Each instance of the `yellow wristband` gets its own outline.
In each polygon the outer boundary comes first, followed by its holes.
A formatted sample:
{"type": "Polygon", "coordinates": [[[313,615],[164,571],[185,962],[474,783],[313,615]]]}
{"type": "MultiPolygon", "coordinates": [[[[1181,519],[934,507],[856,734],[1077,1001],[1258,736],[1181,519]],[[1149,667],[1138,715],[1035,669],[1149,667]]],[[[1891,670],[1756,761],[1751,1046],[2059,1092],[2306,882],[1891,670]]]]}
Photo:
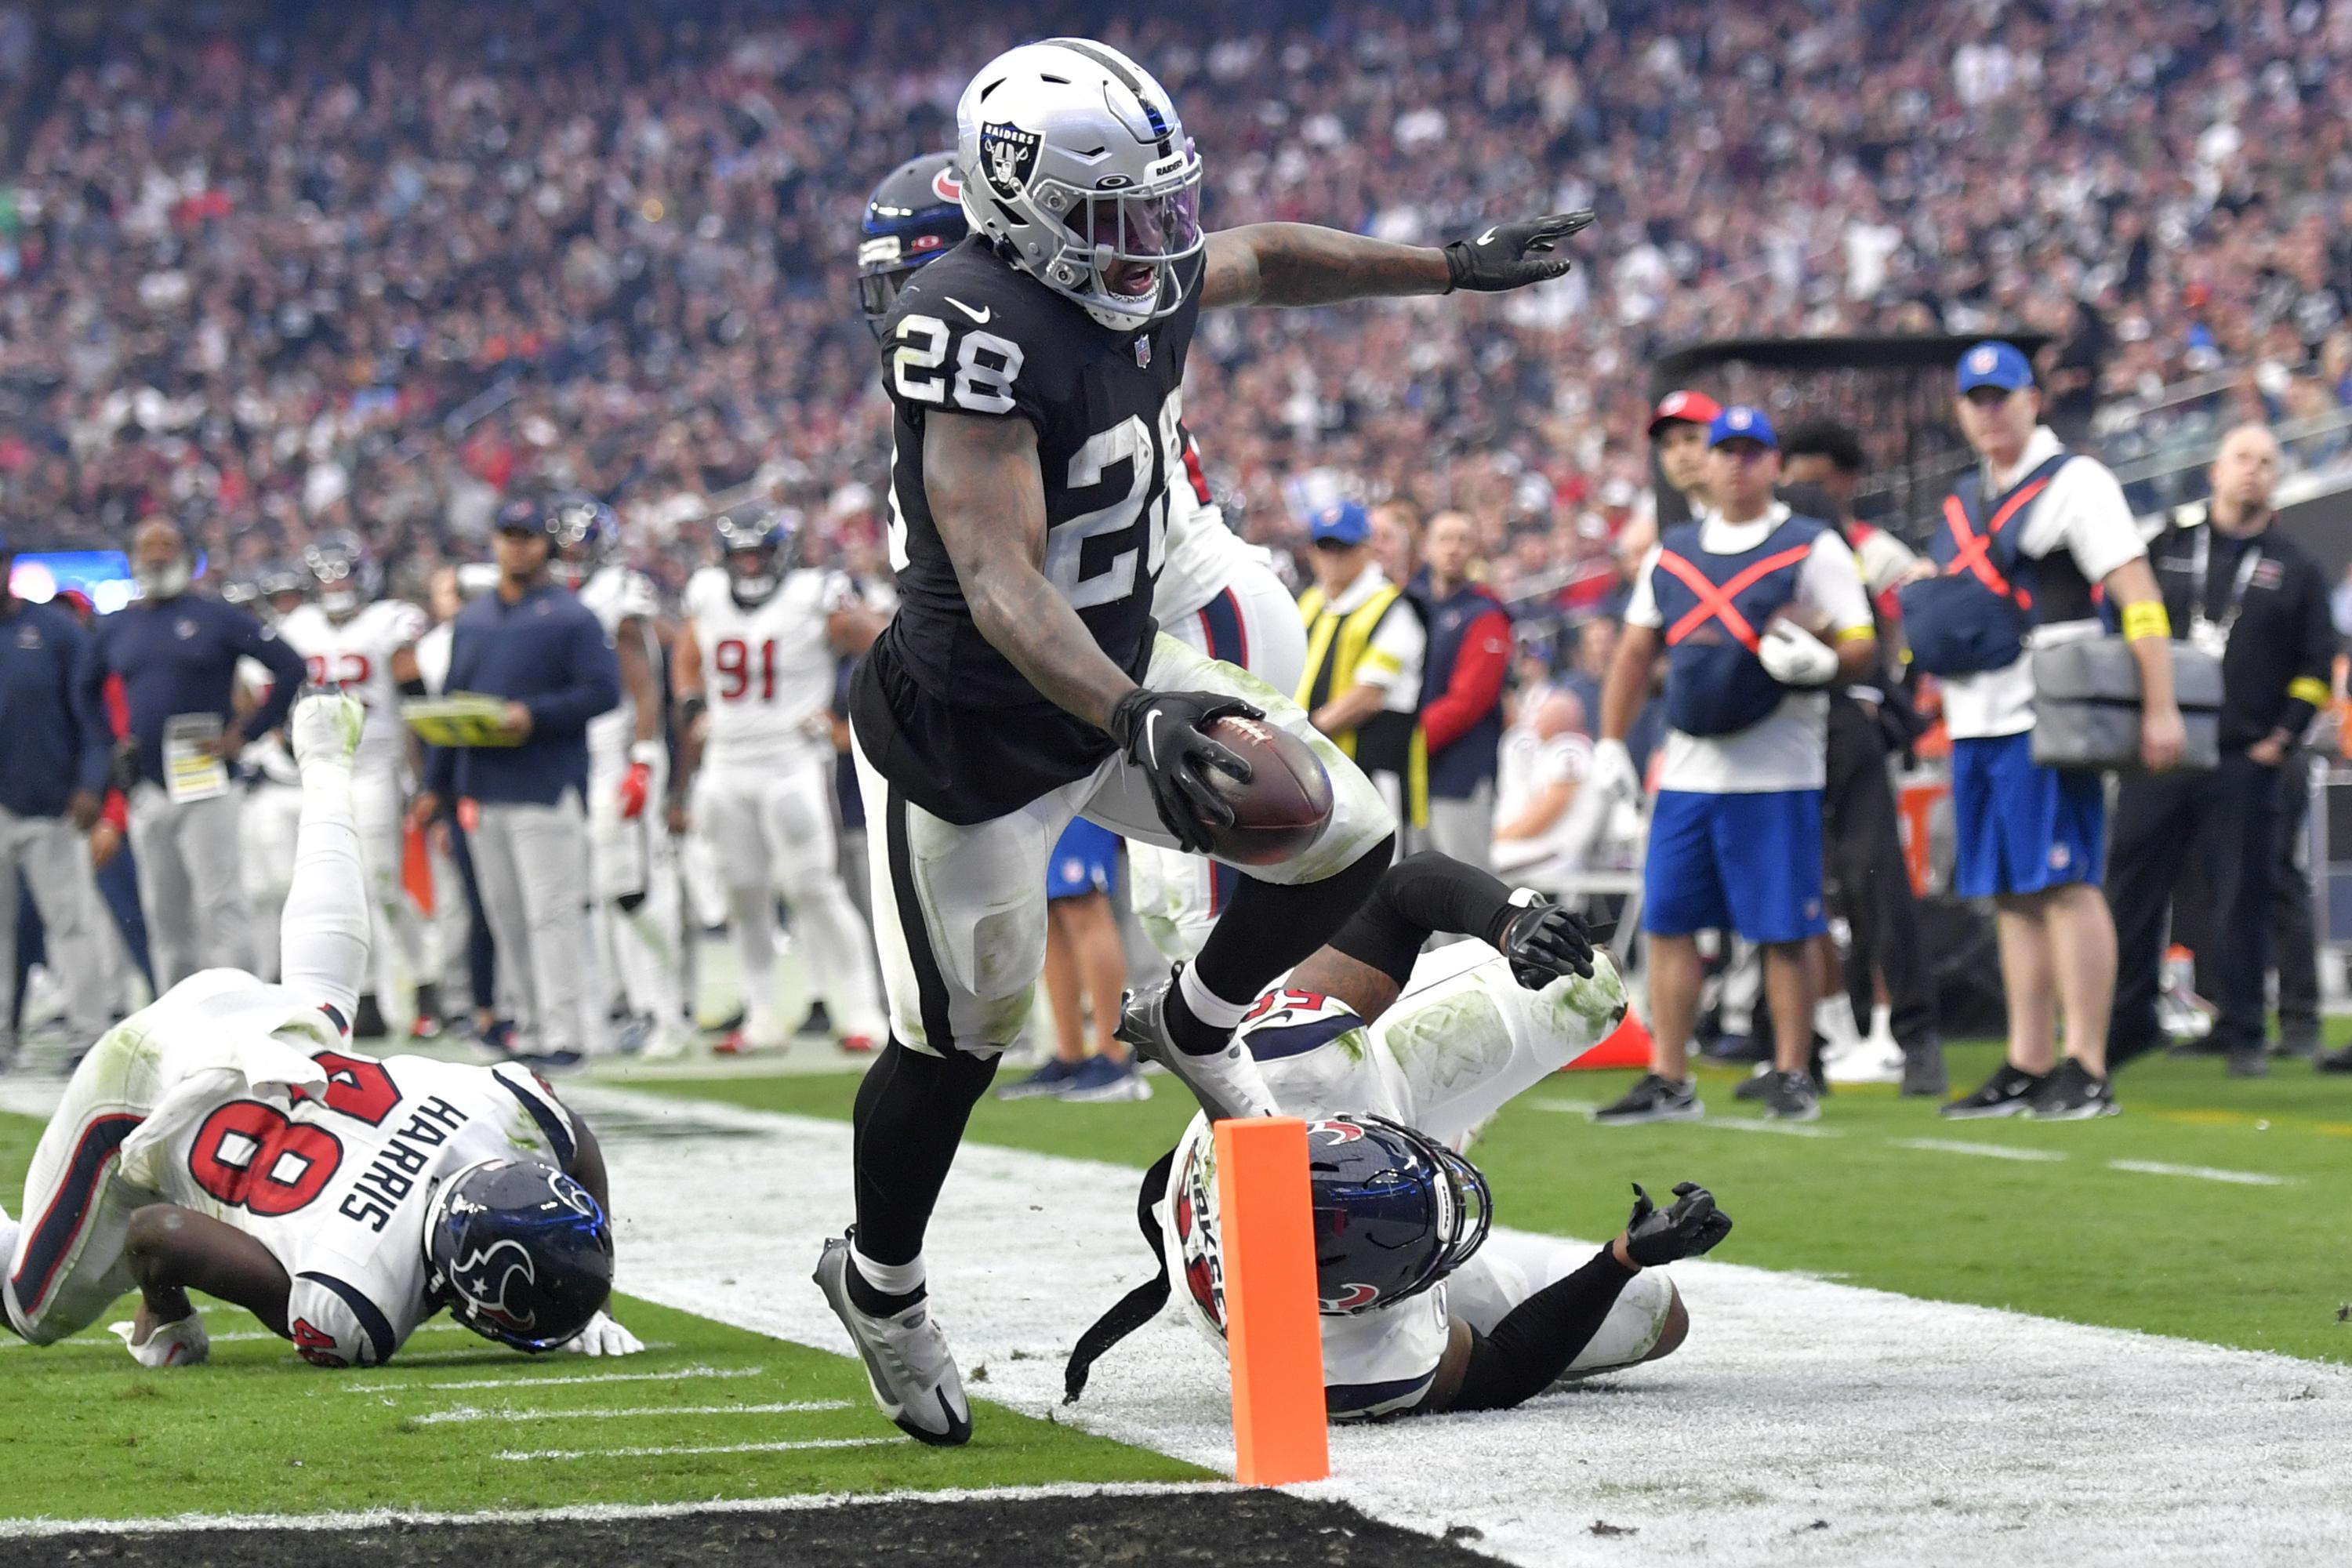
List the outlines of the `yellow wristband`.
{"type": "Polygon", "coordinates": [[[2313,677],[2300,677],[2291,681],[2287,690],[2288,700],[2303,701],[2315,708],[2325,708],[2327,704],[2331,694],[2326,682],[2313,677]]]}
{"type": "Polygon", "coordinates": [[[2123,606],[2121,620],[2123,634],[2128,641],[2137,641],[2150,637],[2168,638],[2171,630],[2167,610],[2160,601],[2142,601],[2123,606]]]}

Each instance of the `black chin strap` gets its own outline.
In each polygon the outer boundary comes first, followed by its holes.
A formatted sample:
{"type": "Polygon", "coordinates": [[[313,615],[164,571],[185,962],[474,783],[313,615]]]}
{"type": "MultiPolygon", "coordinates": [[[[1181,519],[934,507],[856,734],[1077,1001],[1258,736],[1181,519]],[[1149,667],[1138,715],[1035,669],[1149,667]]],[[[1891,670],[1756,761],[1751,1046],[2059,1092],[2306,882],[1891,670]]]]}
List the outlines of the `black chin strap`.
{"type": "Polygon", "coordinates": [[[1162,1235],[1153,1212],[1168,1186],[1176,1150],[1171,1150],[1156,1161],[1145,1174],[1139,1193],[1138,1223],[1158,1265],[1156,1277],[1129,1291],[1081,1335],[1065,1367],[1065,1405],[1076,1403],[1087,1384],[1093,1363],[1114,1346],[1156,1316],[1170,1299],[1171,1284],[1162,1235]]]}

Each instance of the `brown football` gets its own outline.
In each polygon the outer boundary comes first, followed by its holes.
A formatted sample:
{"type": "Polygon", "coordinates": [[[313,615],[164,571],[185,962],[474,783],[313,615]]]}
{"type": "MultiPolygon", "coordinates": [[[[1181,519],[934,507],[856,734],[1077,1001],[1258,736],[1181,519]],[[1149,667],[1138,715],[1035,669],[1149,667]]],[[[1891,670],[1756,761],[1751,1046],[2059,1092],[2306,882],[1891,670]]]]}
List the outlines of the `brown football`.
{"type": "Polygon", "coordinates": [[[1325,768],[1305,742],[1263,721],[1225,716],[1206,726],[1206,733],[1248,762],[1253,776],[1247,784],[1236,782],[1219,770],[1210,769],[1208,776],[1235,812],[1233,826],[1211,829],[1216,855],[1237,864],[1264,867],[1291,858],[1315,843],[1330,818],[1334,794],[1325,768]]]}

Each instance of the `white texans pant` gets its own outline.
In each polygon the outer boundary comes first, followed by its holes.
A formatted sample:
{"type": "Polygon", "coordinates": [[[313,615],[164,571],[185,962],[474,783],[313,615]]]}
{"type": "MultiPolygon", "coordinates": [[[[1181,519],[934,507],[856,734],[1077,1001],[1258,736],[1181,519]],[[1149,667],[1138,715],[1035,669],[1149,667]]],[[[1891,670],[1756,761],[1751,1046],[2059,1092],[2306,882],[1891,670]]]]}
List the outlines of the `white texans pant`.
{"type": "MultiPolygon", "coordinates": [[[[1246,669],[1280,693],[1295,693],[1304,672],[1307,647],[1304,623],[1291,594],[1271,569],[1255,561],[1241,562],[1223,592],[1192,614],[1171,617],[1161,631],[1206,657],[1246,669]]],[[[1195,856],[1139,842],[1129,845],[1129,902],[1152,944],[1172,962],[1196,956],[1238,882],[1238,872],[1195,856]]]]}
{"type": "Polygon", "coordinates": [[[782,1032],[775,1015],[772,900],[782,899],[804,961],[810,986],[824,1001],[836,1028],[846,1036],[865,1036],[877,1045],[885,1026],[872,932],[858,911],[841,873],[831,753],[812,749],[799,763],[753,768],[730,764],[723,754],[706,766],[696,781],[692,813],[698,831],[709,846],[727,892],[730,926],[744,974],[747,1034],[756,1045],[781,1045],[782,1032]]]}
{"type": "Polygon", "coordinates": [[[501,1001],[510,998],[517,1030],[535,1049],[594,1054],[605,1047],[604,992],[594,979],[589,914],[591,889],[587,818],[577,792],[568,788],[556,804],[479,803],[478,825],[469,837],[480,895],[495,947],[501,1001]]]}
{"type": "Polygon", "coordinates": [[[593,755],[588,807],[598,952],[610,952],[619,993],[632,1014],[652,1016],[662,1028],[676,1027],[682,1013],[684,956],[676,852],[664,817],[669,781],[667,759],[654,764],[645,808],[635,819],[623,816],[618,793],[628,768],[627,758],[593,755]]]}
{"type": "Polygon", "coordinates": [[[10,1020],[14,1013],[18,900],[5,891],[5,873],[13,868],[30,896],[41,921],[48,971],[62,985],[76,1047],[96,1039],[109,1025],[113,965],[103,943],[101,925],[107,919],[92,876],[86,839],[67,817],[17,816],[0,807],[0,1046],[11,1040],[10,1020]]]}
{"type": "Polygon", "coordinates": [[[144,780],[134,786],[129,798],[129,839],[136,862],[138,882],[157,989],[167,989],[200,968],[230,967],[251,970],[257,961],[240,862],[241,793],[234,790],[205,800],[174,804],[159,784],[144,780]]]}
{"type": "MultiPolygon", "coordinates": [[[[876,928],[894,1037],[911,1048],[994,1056],[1017,1040],[1028,1014],[1047,942],[1046,874],[1051,850],[1071,818],[1080,815],[1133,841],[1174,850],[1142,773],[1115,752],[1090,773],[1001,817],[969,825],[948,823],[908,801],[875,769],[860,746],[855,755],[870,830],[877,836],[869,857],[876,928]]],[[[1328,773],[1334,798],[1332,821],[1308,851],[1287,862],[1249,870],[1256,879],[1289,886],[1323,880],[1345,868],[1394,829],[1394,819],[1364,773],[1311,725],[1293,700],[1246,670],[1215,659],[1163,632],[1157,638],[1144,684],[1154,689],[1212,691],[1245,700],[1311,748],[1328,773]]]]}

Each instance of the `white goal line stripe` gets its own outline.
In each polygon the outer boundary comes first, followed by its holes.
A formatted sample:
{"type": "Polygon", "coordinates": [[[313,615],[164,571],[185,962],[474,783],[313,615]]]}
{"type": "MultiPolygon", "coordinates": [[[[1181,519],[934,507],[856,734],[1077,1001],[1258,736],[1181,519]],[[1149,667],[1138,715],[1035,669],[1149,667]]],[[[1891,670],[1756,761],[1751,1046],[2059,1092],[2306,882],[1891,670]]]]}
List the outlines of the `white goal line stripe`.
{"type": "Polygon", "coordinates": [[[1038,1486],[898,1490],[877,1493],[795,1494],[778,1497],[642,1504],[582,1504],[546,1509],[510,1509],[459,1512],[384,1509],[298,1515],[252,1514],[188,1514],[132,1519],[0,1519],[0,1539],[37,1538],[95,1531],[110,1535],[238,1530],[329,1531],[381,1529],[392,1525],[431,1526],[615,1521],[675,1518],[695,1515],[815,1510],[877,1504],[1025,1500],[1044,1498],[1139,1497],[1228,1492],[1240,1489],[1228,1480],[1192,1482],[1051,1483],[1038,1486]]]}
{"type": "Polygon", "coordinates": [[[852,1408],[850,1402],[843,1400],[816,1400],[750,1404],[567,1409],[492,1409],[461,1406],[411,1417],[418,1425],[490,1422],[519,1422],[554,1419],[602,1419],[692,1415],[753,1415],[824,1412],[852,1408]]]}
{"type": "Polygon", "coordinates": [[[2110,1168],[2126,1172],[2186,1177],[2242,1185],[2273,1186],[2288,1184],[2288,1178],[2263,1173],[2239,1171],[2204,1166],[2136,1160],[2115,1159],[2107,1162],[2110,1168]]]}
{"type": "Polygon", "coordinates": [[[344,1393],[386,1393],[552,1386],[697,1379],[732,1379],[762,1376],[764,1367],[722,1368],[698,1364],[665,1372],[606,1373],[549,1376],[525,1374],[507,1377],[410,1382],[383,1382],[341,1384],[344,1393]]]}
{"type": "Polygon", "coordinates": [[[2062,1162],[2069,1158],[2064,1152],[1981,1142],[1928,1138],[1890,1140],[1894,1146],[1917,1150],[1970,1155],[2021,1162],[2062,1162]]]}
{"type": "Polygon", "coordinates": [[[901,1437],[876,1436],[738,1443],[734,1444],[646,1446],[588,1449],[506,1450],[493,1456],[502,1461],[532,1461],[710,1455],[847,1448],[902,1442],[901,1437]]]}

